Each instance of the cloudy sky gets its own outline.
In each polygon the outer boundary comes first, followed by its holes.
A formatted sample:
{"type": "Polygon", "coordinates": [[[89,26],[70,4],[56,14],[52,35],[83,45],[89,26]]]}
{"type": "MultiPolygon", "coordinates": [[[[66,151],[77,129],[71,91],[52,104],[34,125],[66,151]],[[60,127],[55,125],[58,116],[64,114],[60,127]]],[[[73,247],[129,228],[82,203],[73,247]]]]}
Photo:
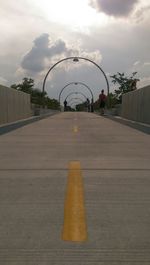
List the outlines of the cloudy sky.
{"type": "MultiPolygon", "coordinates": [[[[97,63],[103,69],[107,76],[110,83],[111,90],[114,89],[110,76],[118,72],[124,72],[128,75],[135,71],[139,72],[137,76],[141,80],[138,84],[139,88],[144,86],[150,84],[150,0],[25,0],[0,0],[0,25],[1,29],[0,48],[0,83],[9,86],[14,83],[20,82],[23,77],[33,78],[37,87],[42,89],[42,83],[45,75],[50,67],[63,58],[74,56],[79,56],[87,58],[97,63]]],[[[82,82],[92,89],[95,99],[97,99],[99,93],[102,88],[107,92],[107,88],[104,76],[101,72],[95,65],[84,60],[75,63],[69,59],[58,64],[49,74],[46,84],[46,90],[51,98],[58,98],[60,92],[63,87],[72,82],[82,82]]],[[[83,92],[86,96],[90,98],[89,90],[83,85],[68,85],[62,96],[62,101],[71,92],[83,92]]]]}

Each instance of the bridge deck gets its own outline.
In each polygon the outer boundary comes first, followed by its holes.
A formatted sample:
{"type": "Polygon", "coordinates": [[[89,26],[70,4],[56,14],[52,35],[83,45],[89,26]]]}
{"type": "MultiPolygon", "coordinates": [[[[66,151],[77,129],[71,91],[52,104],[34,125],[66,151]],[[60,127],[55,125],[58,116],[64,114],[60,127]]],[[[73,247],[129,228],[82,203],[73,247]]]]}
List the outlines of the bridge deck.
{"type": "MultiPolygon", "coordinates": [[[[58,264],[71,265],[117,265],[150,264],[150,144],[149,135],[111,120],[89,113],[69,113],[65,112],[36,122],[13,131],[0,137],[0,265],[53,265],[58,264]],[[70,177],[80,174],[83,180],[83,187],[78,188],[84,197],[85,225],[87,229],[87,237],[82,241],[67,241],[62,237],[63,227],[65,221],[64,210],[67,186],[67,177],[69,173],[69,162],[77,165],[70,177]]],[[[70,192],[71,203],[67,204],[71,211],[72,204],[81,204],[73,194],[74,190],[71,185],[70,192]]],[[[68,217],[72,222],[72,218],[78,218],[78,213],[82,211],[80,207],[73,211],[73,217],[68,217]]],[[[73,228],[75,234],[77,229],[68,224],[68,230],[73,228]]]]}

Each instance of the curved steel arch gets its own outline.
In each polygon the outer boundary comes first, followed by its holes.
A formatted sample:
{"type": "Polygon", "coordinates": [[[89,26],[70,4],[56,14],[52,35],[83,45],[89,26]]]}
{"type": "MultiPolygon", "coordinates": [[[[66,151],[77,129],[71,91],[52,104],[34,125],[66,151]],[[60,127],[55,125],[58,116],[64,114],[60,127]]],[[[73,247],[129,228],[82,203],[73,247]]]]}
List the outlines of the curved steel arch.
{"type": "Polygon", "coordinates": [[[70,93],[69,93],[65,99],[66,101],[68,97],[74,94],[78,94],[83,95],[86,100],[88,98],[81,92],[72,92],[70,93]]]}
{"type": "Polygon", "coordinates": [[[102,73],[103,74],[106,81],[107,87],[107,93],[109,96],[109,83],[106,75],[102,68],[96,63],[93,61],[89,59],[84,57],[77,56],[75,57],[67,57],[63,59],[62,59],[57,62],[50,68],[46,74],[44,79],[43,81],[43,85],[42,89],[43,95],[44,97],[44,93],[46,80],[50,72],[55,66],[64,61],[72,59],[70,60],[74,60],[72,61],[77,62],[79,61],[79,59],[91,62],[93,64],[97,67],[98,67],[98,68],[102,73]]]}
{"type": "Polygon", "coordinates": [[[83,99],[79,98],[75,97],[77,98],[72,98],[68,103],[69,105],[71,101],[74,100],[80,100],[83,104],[85,101],[83,99]]]}
{"type": "Polygon", "coordinates": [[[60,102],[61,95],[64,89],[70,85],[73,84],[77,85],[78,84],[85,86],[90,92],[91,94],[92,100],[94,103],[94,96],[92,91],[89,86],[88,87],[85,83],[81,82],[71,82],[69,83],[63,87],[61,91],[60,90],[59,99],[59,104],[60,102]]]}

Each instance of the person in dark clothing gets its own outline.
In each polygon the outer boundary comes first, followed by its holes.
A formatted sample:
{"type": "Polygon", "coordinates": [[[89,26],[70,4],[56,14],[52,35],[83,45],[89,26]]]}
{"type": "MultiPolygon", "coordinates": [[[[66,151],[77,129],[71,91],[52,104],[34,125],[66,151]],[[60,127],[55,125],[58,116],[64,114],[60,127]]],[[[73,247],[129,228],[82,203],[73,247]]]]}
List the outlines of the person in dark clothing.
{"type": "Polygon", "coordinates": [[[67,101],[65,99],[64,104],[64,111],[67,111],[67,101]]]}
{"type": "Polygon", "coordinates": [[[90,101],[87,97],[86,103],[86,107],[88,112],[90,112],[90,101]]]}
{"type": "Polygon", "coordinates": [[[99,114],[104,115],[104,111],[106,102],[106,95],[104,94],[104,90],[101,90],[101,94],[99,96],[100,112],[101,113],[99,114]]]}
{"type": "Polygon", "coordinates": [[[94,112],[94,103],[92,98],[91,103],[91,112],[94,112]]]}

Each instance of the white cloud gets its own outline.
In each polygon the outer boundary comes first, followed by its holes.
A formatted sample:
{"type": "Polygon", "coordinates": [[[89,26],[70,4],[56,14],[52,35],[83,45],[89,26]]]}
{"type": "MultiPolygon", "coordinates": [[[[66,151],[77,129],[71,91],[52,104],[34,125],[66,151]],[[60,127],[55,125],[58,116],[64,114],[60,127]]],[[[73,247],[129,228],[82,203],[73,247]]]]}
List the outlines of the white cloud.
{"type": "Polygon", "coordinates": [[[5,85],[7,85],[8,82],[9,81],[4,78],[0,76],[0,84],[5,85]]]}
{"type": "MultiPolygon", "coordinates": [[[[0,17],[1,15],[0,63],[0,72],[3,79],[8,80],[8,85],[14,83],[20,82],[22,78],[26,76],[34,79],[36,84],[41,88],[43,79],[49,68],[55,63],[61,59],[70,56],[79,56],[86,57],[94,61],[101,66],[103,70],[111,75],[117,72],[131,73],[133,69],[138,72],[138,77],[142,80],[144,77],[145,82],[149,82],[149,64],[150,60],[149,47],[150,38],[149,31],[150,25],[149,14],[150,10],[148,8],[147,0],[139,0],[136,6],[137,1],[120,1],[125,9],[120,6],[112,5],[113,0],[103,0],[91,1],[97,3],[96,9],[92,8],[87,4],[88,0],[84,0],[84,10],[89,21],[95,15],[95,21],[93,18],[91,24],[87,22],[87,28],[82,27],[82,31],[77,27],[75,31],[66,21],[65,25],[60,21],[55,22],[51,20],[51,16],[44,16],[44,12],[35,6],[36,0],[21,0],[16,3],[16,0],[6,0],[1,2],[0,17]],[[129,5],[131,9],[128,9],[129,5]]],[[[54,68],[47,81],[47,90],[52,97],[58,96],[59,91],[67,82],[76,81],[84,82],[92,88],[96,98],[102,87],[106,90],[106,82],[98,69],[88,62],[82,61],[74,65],[71,61],[67,61],[54,68]]],[[[47,1],[48,6],[52,8],[53,0],[47,1]]],[[[79,21],[78,12],[76,12],[74,18],[79,21]]]]}
{"type": "Polygon", "coordinates": [[[133,17],[134,17],[135,21],[138,23],[140,23],[147,18],[149,19],[150,11],[150,5],[147,5],[147,3],[145,3],[144,6],[139,6],[139,7],[136,11],[133,17]]]}
{"type": "Polygon", "coordinates": [[[141,81],[137,83],[137,88],[141,88],[146,86],[149,85],[150,85],[150,77],[144,77],[139,80],[141,81]]]}
{"type": "Polygon", "coordinates": [[[144,66],[150,66],[150,62],[144,62],[144,66]]]}
{"type": "Polygon", "coordinates": [[[140,64],[140,61],[136,61],[133,65],[134,66],[136,66],[140,64]]]}

